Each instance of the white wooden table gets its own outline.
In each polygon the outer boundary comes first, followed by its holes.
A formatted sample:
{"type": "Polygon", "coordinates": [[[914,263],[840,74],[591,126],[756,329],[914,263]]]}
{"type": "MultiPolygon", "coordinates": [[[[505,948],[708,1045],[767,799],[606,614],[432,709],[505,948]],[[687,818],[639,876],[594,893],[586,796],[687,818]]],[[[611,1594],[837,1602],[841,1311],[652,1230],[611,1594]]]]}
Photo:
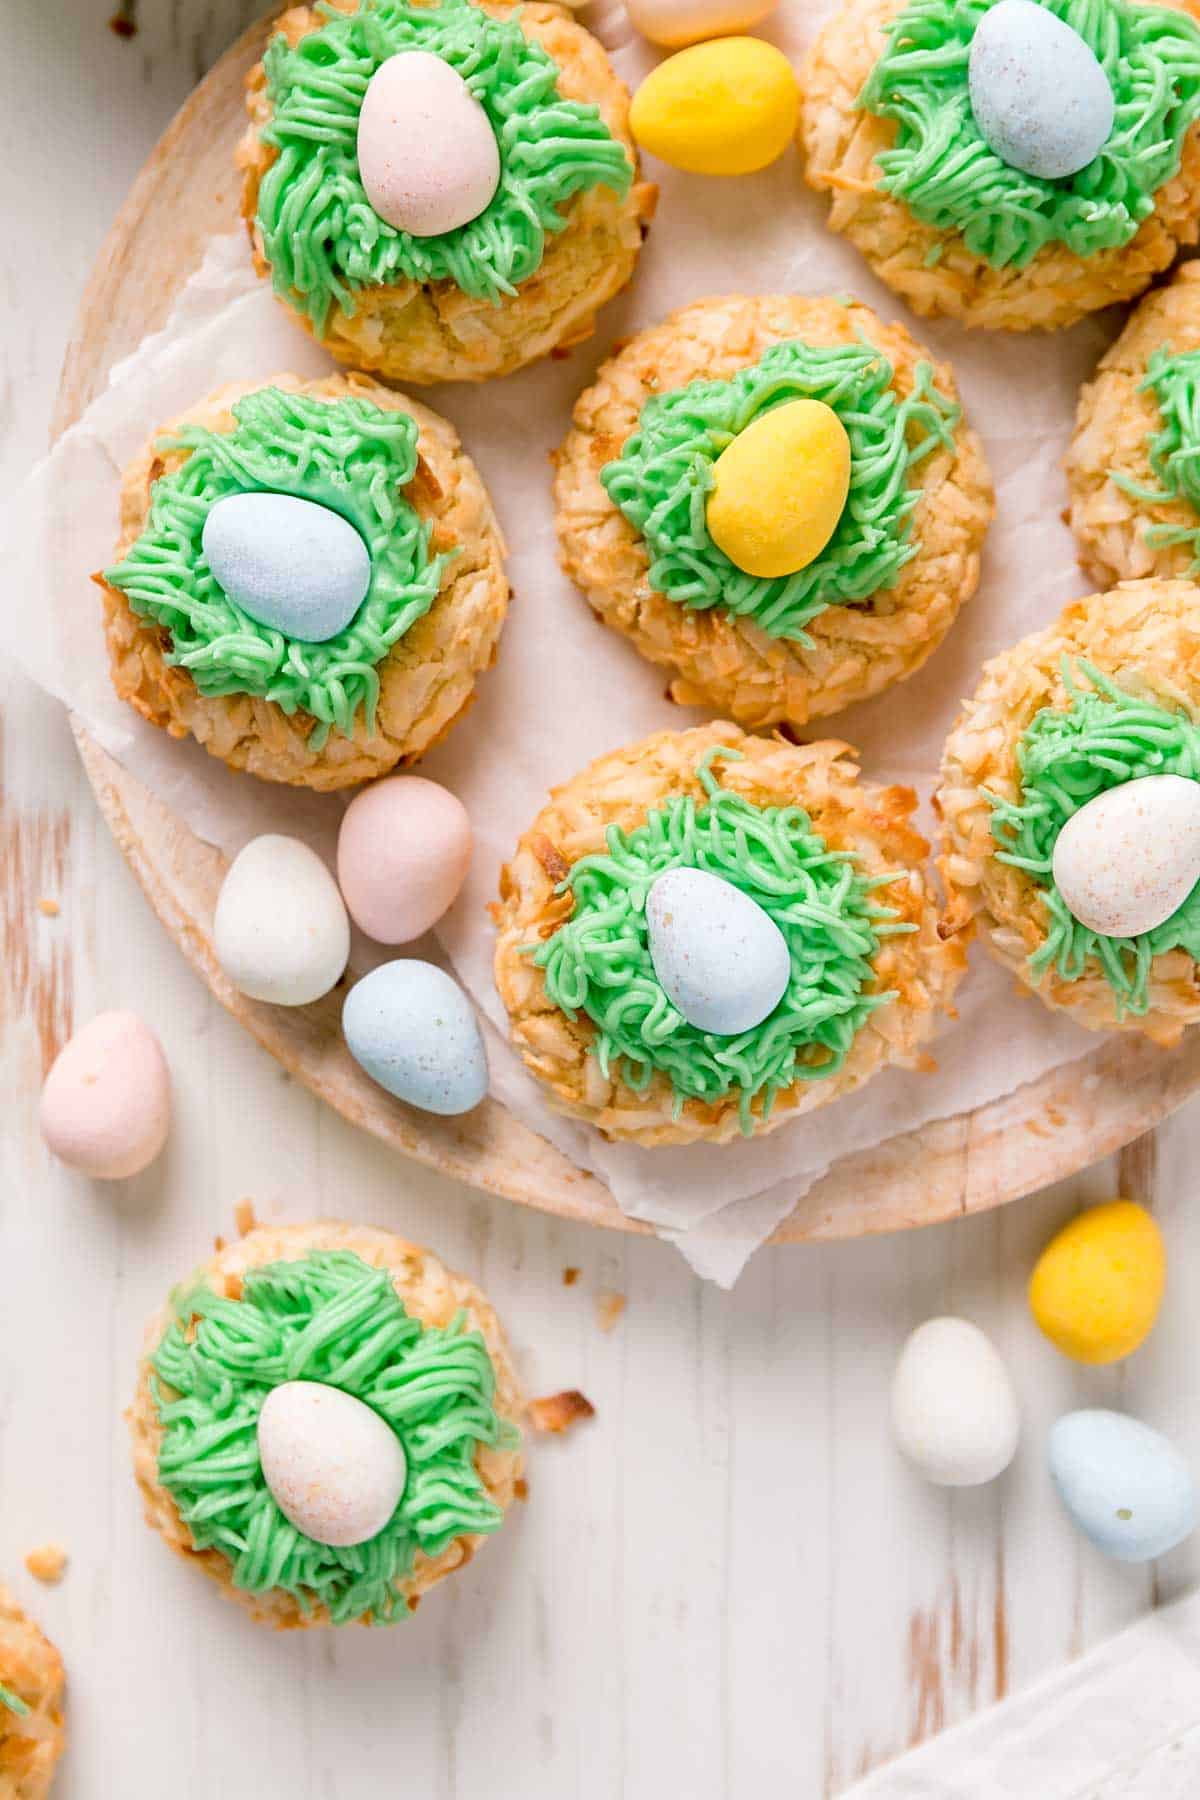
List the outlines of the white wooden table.
{"type": "MultiPolygon", "coordinates": [[[[0,1217],[0,1571],[60,1644],[69,1663],[71,1744],[60,1787],[65,1800],[157,1800],[157,1796],[537,1800],[837,1794],[871,1766],[1069,1657],[1200,1575],[1200,1541],[1143,1571],[1106,1565],[1065,1526],[1043,1470],[1043,1435],[1057,1413],[1080,1403],[1122,1403],[1171,1432],[1200,1465],[1200,1219],[1192,1217],[1192,1164],[1200,1139],[1195,1107],[1111,1166],[994,1215],[899,1238],[761,1253],[731,1296],[700,1285],[671,1248],[566,1226],[468,1191],[393,1158],[295,1088],[213,1003],[159,927],[99,821],[59,712],[6,671],[0,687],[0,1090],[5,1096],[0,1217]],[[598,1416],[568,1439],[534,1447],[530,1499],[499,1542],[398,1631],[273,1636],[252,1625],[160,1547],[140,1522],[122,1425],[143,1318],[231,1221],[243,1196],[266,1218],[338,1214],[394,1227],[431,1244],[487,1287],[508,1323],[532,1390],[581,1386],[598,1416]],[[1172,1256],[1168,1304],[1151,1344],[1120,1371],[1078,1371],[1041,1343],[1022,1296],[1035,1250],[1081,1199],[1110,1197],[1117,1183],[1158,1208],[1172,1256]],[[51,1163],[36,1135],[35,1102],[45,1064],[77,1021],[114,1004],[142,1011],[164,1036],[176,1081],[176,1126],[162,1166],[116,1192],[93,1188],[51,1163]],[[886,1431],[886,1387],[902,1336],[926,1315],[963,1312],[991,1331],[1012,1365],[1025,1409],[1025,1441],[1010,1475],[988,1490],[954,1496],[924,1487],[900,1462],[886,1431]],[[64,1584],[42,1589],[23,1571],[24,1552],[51,1537],[71,1550],[64,1584]],[[594,1297],[605,1287],[625,1293],[629,1307],[611,1335],[598,1331],[594,1297]]],[[[257,9],[256,0],[140,0],[137,35],[123,41],[107,27],[113,0],[24,0],[6,7],[0,125],[0,473],[11,486],[44,448],[62,352],[90,262],[136,170],[196,78],[257,9]]]]}

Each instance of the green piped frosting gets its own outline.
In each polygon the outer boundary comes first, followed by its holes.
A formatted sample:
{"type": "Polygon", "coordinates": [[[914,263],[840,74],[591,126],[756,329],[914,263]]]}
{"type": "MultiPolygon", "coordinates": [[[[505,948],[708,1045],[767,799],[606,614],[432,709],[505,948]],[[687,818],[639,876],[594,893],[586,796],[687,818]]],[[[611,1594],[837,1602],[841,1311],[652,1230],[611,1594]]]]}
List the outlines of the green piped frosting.
{"type": "Polygon", "coordinates": [[[883,937],[913,930],[871,897],[894,876],[864,877],[853,854],[829,849],[801,808],[758,807],[721,786],[709,765],[715,757],[738,759],[738,752],[717,749],[696,770],[705,797],[675,796],[627,835],[614,825],[607,833],[607,853],[582,857],[558,887],[574,895],[573,915],[543,944],[532,951],[550,1000],[573,1020],[583,1011],[597,1028],[591,1048],[606,1075],[619,1075],[634,1091],[644,1091],[657,1071],[669,1077],[678,1116],[688,1098],[711,1104],[736,1091],[744,1133],[754,1128],[753,1101],[762,1096],[761,1117],[768,1118],[776,1095],[797,1082],[826,1079],[840,1071],[860,1028],[871,1014],[896,996],[871,990],[874,962],[883,937]],[[790,981],[774,1013],[752,1030],[731,1038],[704,1032],[683,1019],[657,980],[649,948],[645,907],[649,891],[659,876],[676,867],[696,868],[729,881],[761,905],[782,932],[791,955],[790,981]]]}
{"type": "Polygon", "coordinates": [[[1200,575],[1200,349],[1174,356],[1166,345],[1152,354],[1139,390],[1153,393],[1161,416],[1161,428],[1147,439],[1147,455],[1158,486],[1140,484],[1114,470],[1109,472],[1114,484],[1130,497],[1150,505],[1184,501],[1195,515],[1195,524],[1149,524],[1144,531],[1145,542],[1152,547],[1188,544],[1194,557],[1188,574],[1200,575]]]}
{"type": "Polygon", "coordinates": [[[24,1700],[10,1689],[0,1683],[0,1705],[15,1715],[20,1716],[25,1716],[29,1714],[30,1708],[24,1700]]]}
{"type": "Polygon", "coordinates": [[[1150,969],[1155,957],[1180,948],[1193,958],[1200,957],[1200,884],[1170,919],[1152,930],[1127,939],[1097,935],[1074,918],[1053,881],[1052,862],[1055,843],[1067,819],[1099,794],[1133,779],[1166,774],[1200,780],[1200,725],[1184,712],[1174,712],[1126,692],[1085,660],[1076,666],[1090,686],[1082,689],[1064,664],[1069,703],[1064,710],[1044,708],[1032,720],[1017,745],[1018,799],[1010,801],[988,794],[998,860],[1022,870],[1042,889],[1048,935],[1030,959],[1030,974],[1038,981],[1050,968],[1061,981],[1072,982],[1097,966],[1116,995],[1119,1016],[1147,1012],[1150,969]]]}
{"type": "Polygon", "coordinates": [[[261,137],[278,152],[260,185],[256,219],[276,290],[306,313],[320,334],[333,307],[353,315],[356,292],[381,286],[450,280],[469,296],[497,302],[534,274],[542,263],[547,235],[565,230],[564,205],[578,192],[603,184],[623,199],[632,184],[633,168],[625,149],[608,131],[596,106],[563,99],[557,91],[558,68],[543,48],[527,39],[515,18],[495,19],[468,0],[442,0],[438,6],[409,5],[400,0],[367,0],[351,15],[323,10],[328,21],[292,48],[281,35],[269,45],[263,62],[272,116],[261,137]],[[408,49],[436,54],[461,76],[487,115],[499,144],[501,172],[497,191],[482,215],[448,233],[419,239],[396,229],[375,213],[366,196],[357,164],[357,123],[367,85],[381,62],[408,49]]]}
{"type": "Polygon", "coordinates": [[[908,484],[912,469],[938,445],[952,450],[960,409],[936,392],[929,363],[918,363],[912,392],[902,399],[894,389],[892,364],[866,341],[827,349],[792,340],[771,346],[757,362],[725,380],[700,379],[644,402],[635,432],[599,476],[609,496],[646,542],[651,586],[679,605],[699,610],[718,607],[736,617],[748,617],[769,636],[810,644],[804,627],[827,606],[860,603],[893,586],[915,552],[910,519],[922,493],[908,484]],[[847,503],[828,545],[812,563],[788,577],[761,578],[742,572],[712,541],[705,518],[716,460],[733,439],[761,414],[800,397],[824,402],[838,414],[851,444],[851,472],[847,503]]]}
{"type": "Polygon", "coordinates": [[[230,1561],[235,1586],[255,1595],[282,1589],[307,1610],[322,1603],[336,1625],[362,1619],[385,1625],[405,1616],[409,1607],[395,1585],[411,1572],[417,1550],[435,1558],[459,1535],[495,1532],[503,1520],[474,1467],[477,1446],[516,1447],[517,1430],[494,1410],[495,1371],[480,1333],[465,1330],[461,1313],[446,1329],[427,1326],[409,1315],[385,1271],[341,1251],[316,1253],[247,1271],[241,1300],[218,1297],[203,1285],[172,1299],[176,1317],[153,1355],[153,1390],[163,1435],[157,1471],[199,1549],[216,1549],[230,1561]],[[337,1386],[371,1407],[398,1434],[407,1458],[406,1489],[388,1526],[365,1544],[342,1548],[316,1544],[287,1521],[268,1490],[258,1458],[256,1421],[271,1389],[297,1379],[337,1386]]]}
{"type": "Polygon", "coordinates": [[[379,688],[378,667],[394,644],[431,609],[449,556],[429,554],[429,529],[401,492],[416,474],[418,429],[412,417],[354,397],[328,401],[266,387],[234,403],[235,428],[226,434],[191,424],[157,445],[160,452],[188,451],[185,463],[153,484],[147,524],[120,564],[105,571],[105,580],[123,592],[134,614],[162,625],[171,638],[167,661],[186,670],[202,695],[212,697],[241,693],[272,701],[289,715],[304,711],[315,720],[308,747],[319,752],[332,729],[349,738],[359,714],[373,731],[379,688]],[[363,537],[371,558],[371,584],[354,618],[339,634],[318,644],[303,643],[255,620],[222,592],[201,549],[204,524],[213,503],[229,495],[260,491],[288,494],[327,506],[347,519],[363,537]]]}
{"type": "Polygon", "coordinates": [[[877,156],[882,189],[905,204],[926,225],[959,235],[968,250],[997,268],[1026,266],[1047,244],[1058,242],[1081,258],[1126,245],[1153,209],[1155,193],[1179,171],[1184,137],[1200,113],[1200,26],[1180,11],[1122,0],[1038,0],[1082,37],[1102,66],[1116,100],[1114,127],[1101,152],[1076,175],[1055,181],[1028,175],[1004,162],[987,144],[974,121],[968,94],[968,59],[974,31],[994,0],[912,0],[889,26],[886,46],[859,98],[859,107],[897,123],[894,145],[877,156]]]}

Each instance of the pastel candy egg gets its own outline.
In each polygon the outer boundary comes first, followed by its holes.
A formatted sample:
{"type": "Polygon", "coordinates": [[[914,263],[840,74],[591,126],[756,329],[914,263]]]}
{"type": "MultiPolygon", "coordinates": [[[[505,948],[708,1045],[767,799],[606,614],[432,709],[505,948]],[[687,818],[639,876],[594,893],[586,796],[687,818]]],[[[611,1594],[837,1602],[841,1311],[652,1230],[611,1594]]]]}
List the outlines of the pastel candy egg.
{"type": "Polygon", "coordinates": [[[371,938],[385,944],[408,943],[428,931],[452,904],[466,876],[473,840],[468,815],[460,801],[444,787],[418,776],[400,776],[376,782],[356,796],[345,812],[338,837],[337,862],[339,883],[352,919],[371,938]]]}
{"type": "Polygon", "coordinates": [[[133,1176],[147,1167],[162,1150],[168,1133],[170,1113],[170,1081],[167,1063],[156,1033],[138,1016],[128,1011],[108,1011],[96,1016],[70,1039],[51,1066],[41,1093],[39,1123],[44,1143],[61,1161],[96,1179],[113,1180],[133,1176]]]}
{"type": "Polygon", "coordinates": [[[281,1512],[305,1536],[327,1546],[347,1547],[369,1541],[388,1524],[402,1496],[406,1479],[406,1456],[397,1434],[380,1415],[353,1395],[321,1382],[289,1381],[271,1390],[261,1406],[257,1428],[258,1453],[265,1482],[281,1512]]]}
{"type": "Polygon", "coordinates": [[[1186,1461],[1165,1436],[1133,1417],[1106,1409],[1085,1409],[1065,1415],[1052,1427],[1047,1448],[1051,1478],[1074,1525],[1104,1554],[1124,1562],[1145,1562],[1163,1555],[1190,1535],[1196,1524],[1196,1490],[1186,1461]]]}
{"type": "Polygon", "coordinates": [[[325,995],[343,974],[349,954],[349,921],[338,887],[322,860],[303,842],[283,835],[266,834],[249,842],[232,862],[219,893],[214,917],[213,944],[220,966],[239,991],[253,999],[288,1006],[304,1005],[325,995]]]}
{"type": "Polygon", "coordinates": [[[1001,0],[984,14],[972,38],[968,67],[970,104],[978,129],[992,150],[1007,164],[1025,173],[1045,179],[1059,179],[1078,172],[1094,159],[1110,136],[1114,119],[1114,97],[1106,74],[1089,46],[1076,31],[1035,0],[1001,0]]]}
{"type": "Polygon", "coordinates": [[[1072,1220],[1047,1244],[1036,1265],[1029,1285],[1029,1304],[1038,1327],[1063,1353],[1082,1363],[1105,1364],[1127,1356],[1145,1340],[1157,1317],[1165,1282],[1165,1251],[1157,1222],[1144,1208],[1132,1202],[1119,1200],[1087,1209],[1072,1220]]]}
{"type": "Polygon", "coordinates": [[[501,180],[499,146],[487,115],[460,74],[437,55],[416,49],[395,54],[382,63],[368,82],[357,127],[357,158],[362,183],[373,210],[392,227],[420,238],[444,234],[470,222],[486,209],[501,180]]]}
{"type": "Polygon", "coordinates": [[[714,542],[740,570],[757,577],[786,576],[805,568],[821,553],[834,533],[845,506],[849,488],[851,455],[848,436],[838,416],[826,403],[799,398],[760,415],[733,439],[713,465],[713,485],[707,505],[707,526],[714,542]]]}
{"type": "Polygon", "coordinates": [[[635,28],[644,38],[668,48],[676,48],[707,39],[745,31],[767,17],[775,8],[778,0],[628,0],[627,10],[635,28]]]}
{"type": "Polygon", "coordinates": [[[700,1030],[720,1036],[733,1036],[752,1029],[768,1017],[781,1000],[790,978],[790,957],[784,936],[765,910],[733,884],[707,872],[683,867],[667,871],[653,883],[646,900],[648,945],[657,980],[686,1021],[700,1030]]]}
{"type": "Polygon", "coordinates": [[[487,1091],[488,1071],[482,1036],[469,1001],[451,977],[433,965],[415,959],[393,961],[375,969],[356,984],[346,999],[341,1023],[349,1051],[368,1075],[393,1095],[425,1111],[445,1116],[463,1114],[478,1105],[487,1091]]]}
{"type": "Polygon", "coordinates": [[[371,578],[370,556],[360,533],[332,508],[289,495],[263,492],[230,495],[214,503],[202,529],[202,548],[211,572],[223,592],[257,622],[299,641],[317,643],[333,638],[351,622],[367,593],[371,578]]]}
{"type": "Polygon", "coordinates": [[[977,1486],[995,1478],[1008,1466],[1016,1450],[1020,1427],[1018,1404],[1008,1371],[986,1333],[965,1319],[947,1316],[931,1319],[916,1329],[905,1343],[894,1374],[891,1393],[892,1432],[902,1452],[931,1483],[949,1487],[977,1486]]]}
{"type": "Polygon", "coordinates": [[[1068,819],[1056,841],[1052,862],[1054,882],[1072,915],[1087,928],[1108,937],[1132,937],[1163,924],[1185,902],[1200,876],[1200,783],[1174,775],[1158,775],[1127,782],[1099,794],[1068,819]]]}
{"type": "Polygon", "coordinates": [[[799,92],[792,66],[780,51],[758,38],[734,37],[695,45],[666,59],[644,80],[633,99],[630,115],[631,132],[643,149],[675,167],[695,173],[730,176],[755,172],[779,158],[795,135],[799,109],[799,92]]]}

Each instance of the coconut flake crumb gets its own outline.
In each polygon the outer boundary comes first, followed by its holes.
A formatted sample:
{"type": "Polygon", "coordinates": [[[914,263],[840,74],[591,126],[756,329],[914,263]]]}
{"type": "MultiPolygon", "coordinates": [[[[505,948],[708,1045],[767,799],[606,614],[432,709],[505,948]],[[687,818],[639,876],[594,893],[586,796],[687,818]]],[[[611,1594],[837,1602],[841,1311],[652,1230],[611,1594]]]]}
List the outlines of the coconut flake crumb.
{"type": "Polygon", "coordinates": [[[600,1330],[606,1333],[612,1331],[626,1308],[627,1301],[625,1295],[609,1290],[602,1290],[597,1294],[596,1305],[597,1320],[600,1330]]]}
{"type": "Polygon", "coordinates": [[[37,1580],[46,1584],[57,1584],[63,1577],[68,1561],[68,1552],[59,1544],[51,1542],[35,1548],[25,1556],[25,1565],[30,1574],[37,1580]]]}
{"type": "Polygon", "coordinates": [[[546,1434],[561,1434],[580,1421],[594,1416],[595,1409],[589,1400],[578,1390],[570,1390],[531,1400],[528,1409],[531,1422],[535,1431],[546,1434]]]}

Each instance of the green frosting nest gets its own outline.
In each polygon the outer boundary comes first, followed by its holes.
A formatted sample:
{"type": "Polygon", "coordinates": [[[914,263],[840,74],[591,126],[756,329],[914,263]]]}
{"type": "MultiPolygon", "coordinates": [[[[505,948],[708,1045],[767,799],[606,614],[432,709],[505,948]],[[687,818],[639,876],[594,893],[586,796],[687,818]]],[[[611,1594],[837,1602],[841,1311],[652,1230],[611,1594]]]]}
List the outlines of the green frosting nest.
{"type": "Polygon", "coordinates": [[[405,1616],[409,1607],[395,1586],[411,1572],[417,1550],[435,1558],[461,1534],[491,1533],[503,1517],[483,1486],[473,1460],[478,1445],[516,1447],[519,1434],[493,1410],[495,1374],[481,1334],[465,1330],[461,1313],[447,1329],[425,1326],[408,1314],[387,1273],[349,1252],[310,1252],[302,1259],[255,1268],[245,1275],[241,1300],[219,1297],[203,1286],[173,1300],[177,1322],[166,1331],[153,1358],[153,1393],[163,1431],[158,1473],[199,1549],[218,1549],[231,1563],[234,1585],[254,1595],[282,1589],[306,1610],[323,1603],[336,1625],[367,1617],[381,1625],[405,1616]],[[321,1382],[344,1390],[371,1407],[399,1435],[407,1460],[406,1488],[389,1524],[369,1542],[345,1548],[318,1544],[300,1533],[280,1512],[264,1481],[257,1446],[257,1416],[270,1390],[294,1379],[321,1382]]]}
{"type": "Polygon", "coordinates": [[[1196,515],[1196,524],[1150,524],[1144,531],[1145,541],[1152,547],[1189,543],[1193,557],[1189,574],[1200,575],[1200,349],[1174,356],[1168,346],[1163,346],[1150,357],[1140,390],[1154,393],[1161,417],[1161,429],[1147,439],[1147,455],[1159,485],[1155,487],[1137,483],[1116,471],[1109,471],[1113,483],[1132,498],[1153,505],[1183,500],[1196,515]]]}
{"type": "Polygon", "coordinates": [[[153,484],[147,524],[120,564],[105,571],[104,579],[124,594],[133,612],[162,626],[171,636],[167,662],[187,670],[199,691],[209,697],[242,693],[272,701],[289,715],[303,710],[315,720],[308,747],[319,752],[332,729],[349,738],[360,712],[371,732],[379,693],[378,667],[392,646],[434,605],[448,556],[429,553],[429,528],[400,492],[416,474],[418,429],[413,418],[355,397],[326,401],[267,387],[234,403],[235,428],[226,434],[191,424],[157,445],[160,452],[189,451],[185,463],[153,484]],[[353,619],[340,633],[318,644],[303,643],[255,620],[222,592],[201,550],[204,524],[213,503],[229,495],[260,491],[287,494],[327,506],[347,519],[363,537],[371,559],[370,587],[353,619]]]}
{"type": "Polygon", "coordinates": [[[644,539],[650,557],[650,585],[676,603],[699,610],[719,607],[736,617],[747,616],[768,635],[810,644],[804,627],[827,606],[860,603],[893,586],[918,547],[911,540],[911,517],[922,491],[909,486],[910,470],[939,445],[951,450],[961,410],[937,392],[928,362],[918,363],[912,392],[903,399],[894,390],[892,364],[868,342],[823,349],[794,339],[771,346],[759,361],[726,380],[700,379],[644,402],[636,431],[599,476],[610,498],[644,539]],[[815,561],[790,576],[763,578],[741,571],[712,541],[705,518],[715,462],[732,440],[763,412],[800,397],[822,401],[838,414],[851,444],[849,498],[830,541],[815,561]]]}
{"type": "Polygon", "coordinates": [[[1200,725],[1183,712],[1174,712],[1127,693],[1085,660],[1076,665],[1090,687],[1078,688],[1066,664],[1063,671],[1071,702],[1065,710],[1043,709],[1034,718],[1018,743],[1019,797],[1013,802],[988,794],[998,859],[1026,872],[1042,890],[1048,928],[1045,940],[1029,961],[1035,981],[1051,968],[1065,982],[1077,980],[1095,963],[1117,996],[1118,1016],[1144,1014],[1149,1006],[1148,983],[1153,958],[1176,949],[1200,958],[1200,884],[1171,918],[1151,931],[1127,939],[1097,935],[1074,918],[1053,881],[1052,858],[1059,832],[1074,813],[1105,790],[1144,776],[1168,774],[1200,780],[1200,725]]]}
{"type": "Polygon", "coordinates": [[[1115,102],[1114,128],[1100,153],[1076,175],[1055,181],[1028,175],[1004,162],[987,144],[974,121],[968,94],[968,59],[974,31],[994,0],[912,0],[889,27],[886,47],[859,97],[859,107],[897,123],[894,145],[877,156],[881,186],[927,225],[961,236],[966,248],[996,268],[1026,266],[1048,243],[1059,242],[1080,258],[1125,245],[1153,209],[1155,193],[1180,167],[1183,140],[1200,113],[1200,27],[1182,12],[1125,0],[1039,0],[1077,32],[1094,53],[1110,83],[1115,102]]]}
{"type": "Polygon", "coordinates": [[[896,996],[870,990],[881,938],[914,929],[870,897],[895,876],[864,877],[853,854],[829,849],[800,807],[758,807],[720,786],[709,765],[714,757],[738,759],[738,752],[717,749],[696,770],[706,798],[675,796],[627,835],[614,825],[607,834],[608,852],[579,859],[557,891],[574,894],[574,914],[543,945],[529,948],[544,973],[547,996],[571,1019],[583,1011],[597,1027],[592,1047],[606,1075],[616,1072],[634,1091],[643,1091],[658,1070],[672,1082],[677,1118],[688,1098],[711,1103],[736,1090],[744,1133],[753,1127],[752,1101],[762,1095],[762,1118],[768,1117],[776,1094],[801,1080],[821,1080],[838,1073],[865,1019],[896,996]],[[679,866],[698,869],[727,880],[760,904],[784,935],[791,957],[790,981],[775,1011],[756,1028],[731,1038],[707,1033],[685,1021],[659,984],[650,954],[645,909],[648,892],[660,875],[679,866]]]}
{"type": "Polygon", "coordinates": [[[10,1689],[0,1683],[0,1706],[18,1716],[25,1716],[29,1714],[30,1708],[24,1700],[10,1689]]]}
{"type": "Polygon", "coordinates": [[[528,40],[514,18],[495,19],[468,0],[443,0],[436,6],[409,5],[402,0],[365,0],[354,14],[326,12],[327,22],[291,48],[283,36],[274,38],[263,61],[272,116],[261,138],[279,152],[261,182],[256,219],[276,290],[304,310],[320,334],[333,307],[353,315],[357,291],[381,286],[451,280],[467,295],[497,302],[540,268],[547,235],[561,232],[568,223],[560,210],[575,193],[602,184],[624,199],[632,183],[633,167],[623,146],[611,136],[596,106],[562,99],[557,92],[558,67],[541,46],[528,40]],[[432,52],[462,76],[489,119],[499,144],[501,171],[498,189],[483,214],[451,232],[419,239],[388,224],[371,207],[358,172],[357,124],[367,85],[382,62],[407,49],[432,52]]]}

